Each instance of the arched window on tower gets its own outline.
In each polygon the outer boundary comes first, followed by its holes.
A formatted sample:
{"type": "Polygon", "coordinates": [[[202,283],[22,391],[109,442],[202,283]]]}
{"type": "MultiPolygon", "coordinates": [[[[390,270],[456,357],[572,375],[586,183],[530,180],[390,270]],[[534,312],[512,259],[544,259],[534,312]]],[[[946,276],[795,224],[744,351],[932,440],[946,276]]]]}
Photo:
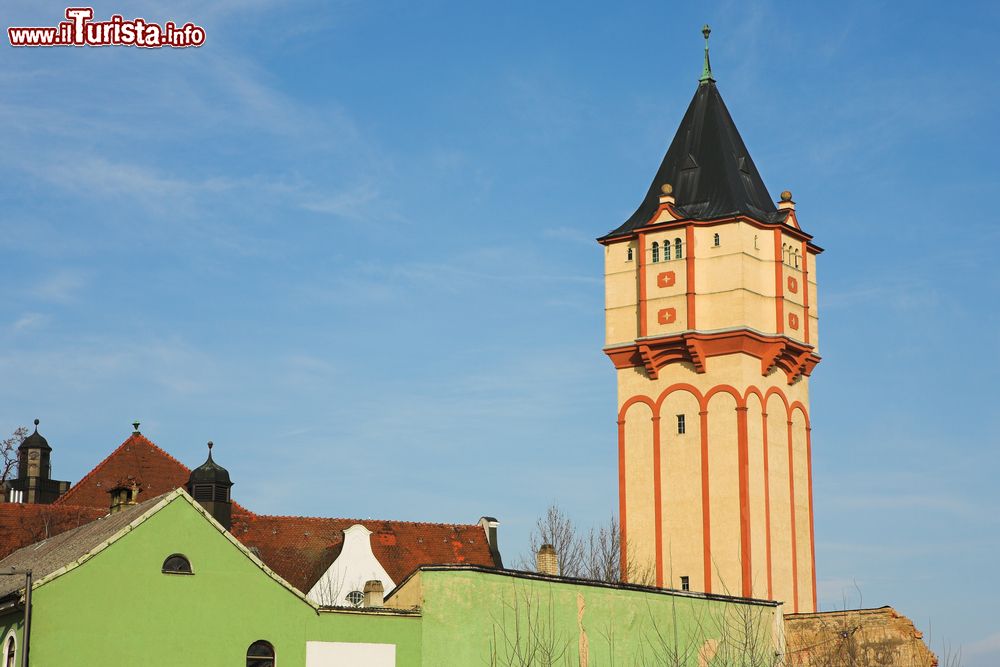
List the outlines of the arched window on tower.
{"type": "Polygon", "coordinates": [[[713,237],[713,242],[715,247],[719,247],[721,243],[720,233],[715,233],[713,237]]]}
{"type": "Polygon", "coordinates": [[[786,264],[788,263],[788,248],[787,244],[782,244],[782,262],[786,264]]]}
{"type": "Polygon", "coordinates": [[[246,667],[274,667],[275,663],[275,651],[273,645],[269,642],[265,640],[258,640],[251,644],[248,648],[246,656],[246,667]]]}
{"type": "Polygon", "coordinates": [[[795,251],[794,256],[794,267],[799,269],[800,265],[800,260],[801,256],[799,252],[800,251],[795,251]]]}
{"type": "Polygon", "coordinates": [[[659,262],[659,242],[653,242],[651,247],[652,255],[652,262],[655,263],[659,262]]]}
{"type": "Polygon", "coordinates": [[[674,255],[677,260],[683,258],[683,246],[681,238],[676,238],[674,242],[674,255]]]}
{"type": "Polygon", "coordinates": [[[633,261],[633,249],[630,245],[627,249],[627,260],[625,261],[633,261]]]}

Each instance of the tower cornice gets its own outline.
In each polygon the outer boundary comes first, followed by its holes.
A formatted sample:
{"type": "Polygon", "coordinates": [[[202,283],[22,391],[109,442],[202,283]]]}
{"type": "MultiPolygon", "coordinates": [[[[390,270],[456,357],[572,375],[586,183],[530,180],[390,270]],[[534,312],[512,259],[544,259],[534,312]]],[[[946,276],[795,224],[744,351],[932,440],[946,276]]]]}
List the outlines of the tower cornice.
{"type": "Polygon", "coordinates": [[[785,373],[788,384],[793,384],[804,376],[809,376],[821,359],[815,352],[814,346],[795,341],[785,336],[764,334],[748,329],[719,332],[705,332],[691,331],[673,335],[638,338],[632,343],[605,347],[604,351],[617,369],[643,367],[650,379],[657,379],[659,371],[671,363],[689,363],[699,375],[705,373],[707,359],[717,356],[740,353],[747,354],[760,360],[762,377],[779,368],[785,373]]]}
{"type": "Polygon", "coordinates": [[[600,244],[606,246],[636,238],[642,233],[681,228],[688,226],[697,227],[709,227],[738,222],[745,223],[762,230],[773,230],[778,229],[799,241],[805,242],[809,250],[816,254],[821,254],[825,250],[812,242],[813,236],[795,227],[782,223],[771,223],[763,222],[751,217],[742,215],[729,216],[707,220],[699,220],[681,217],[678,211],[672,205],[666,204],[661,206],[647,224],[619,235],[602,237],[597,239],[600,244]],[[664,211],[671,215],[675,219],[659,222],[655,222],[664,211]]]}

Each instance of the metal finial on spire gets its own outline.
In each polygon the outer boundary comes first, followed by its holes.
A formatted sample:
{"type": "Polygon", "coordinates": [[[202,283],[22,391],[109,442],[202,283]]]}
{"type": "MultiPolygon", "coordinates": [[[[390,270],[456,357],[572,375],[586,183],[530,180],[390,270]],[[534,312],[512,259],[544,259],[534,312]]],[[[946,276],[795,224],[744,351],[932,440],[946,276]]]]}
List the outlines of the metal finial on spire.
{"type": "Polygon", "coordinates": [[[208,441],[207,445],[210,452],[210,454],[212,449],[214,445],[215,444],[211,441],[208,441]]]}
{"type": "Polygon", "coordinates": [[[36,419],[34,419],[35,430],[37,431],[37,429],[40,423],[40,421],[37,417],[36,419]]]}
{"type": "Polygon", "coordinates": [[[711,69],[709,55],[709,38],[711,31],[709,24],[705,24],[702,29],[702,33],[704,37],[705,41],[704,62],[702,75],[699,79],[699,83],[703,83],[714,80],[711,69]]]}
{"type": "Polygon", "coordinates": [[[132,423],[134,430],[135,433],[139,433],[140,421],[136,421],[132,423]]]}

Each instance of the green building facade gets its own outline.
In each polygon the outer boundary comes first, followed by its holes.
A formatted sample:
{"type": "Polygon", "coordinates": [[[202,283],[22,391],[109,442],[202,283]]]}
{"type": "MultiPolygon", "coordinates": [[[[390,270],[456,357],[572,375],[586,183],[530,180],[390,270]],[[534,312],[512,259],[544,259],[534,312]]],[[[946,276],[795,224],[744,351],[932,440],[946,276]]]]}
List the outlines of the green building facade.
{"type": "MultiPolygon", "coordinates": [[[[31,667],[61,667],[130,664],[152,667],[186,665],[275,667],[529,665],[594,667],[607,665],[760,666],[778,664],[782,649],[780,605],[768,602],[577,580],[469,566],[422,567],[391,592],[383,607],[364,609],[320,608],[276,575],[181,489],[17,551],[0,563],[0,569],[30,567],[35,573],[29,645],[31,667]],[[274,659],[246,657],[254,645],[273,648],[274,659]]],[[[23,646],[23,586],[17,577],[0,577],[0,639],[15,638],[17,666],[23,646]]]]}
{"type": "MultiPolygon", "coordinates": [[[[322,655],[324,647],[350,655],[353,649],[391,647],[395,664],[404,667],[420,665],[420,615],[395,611],[322,611],[274,574],[216,523],[182,489],[97,521],[124,523],[113,535],[77,559],[45,575],[45,561],[67,545],[37,549],[41,559],[31,560],[32,545],[3,560],[2,567],[27,565],[42,573],[33,591],[29,657],[32,667],[96,666],[105,664],[154,666],[203,665],[245,665],[248,647],[261,639],[274,646],[276,665],[305,665],[307,648],[322,655]],[[177,553],[190,563],[192,574],[165,574],[162,569],[167,558],[177,553]],[[7,562],[20,557],[21,563],[7,562]]],[[[12,609],[0,617],[0,638],[14,629],[19,662],[23,639],[23,609],[12,609]]],[[[70,531],[45,542],[70,541],[78,537],[70,531]]]]}

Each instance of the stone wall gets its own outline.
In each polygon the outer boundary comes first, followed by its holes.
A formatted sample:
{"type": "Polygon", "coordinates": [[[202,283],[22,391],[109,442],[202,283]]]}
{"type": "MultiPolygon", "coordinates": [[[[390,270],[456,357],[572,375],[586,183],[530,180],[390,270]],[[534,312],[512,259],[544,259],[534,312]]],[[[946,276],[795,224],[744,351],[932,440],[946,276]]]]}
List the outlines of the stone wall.
{"type": "Polygon", "coordinates": [[[790,614],[785,616],[785,635],[789,667],[831,667],[845,665],[861,667],[937,667],[938,659],[924,642],[922,633],[916,629],[912,621],[888,606],[875,609],[848,610],[805,614],[790,614]]]}

